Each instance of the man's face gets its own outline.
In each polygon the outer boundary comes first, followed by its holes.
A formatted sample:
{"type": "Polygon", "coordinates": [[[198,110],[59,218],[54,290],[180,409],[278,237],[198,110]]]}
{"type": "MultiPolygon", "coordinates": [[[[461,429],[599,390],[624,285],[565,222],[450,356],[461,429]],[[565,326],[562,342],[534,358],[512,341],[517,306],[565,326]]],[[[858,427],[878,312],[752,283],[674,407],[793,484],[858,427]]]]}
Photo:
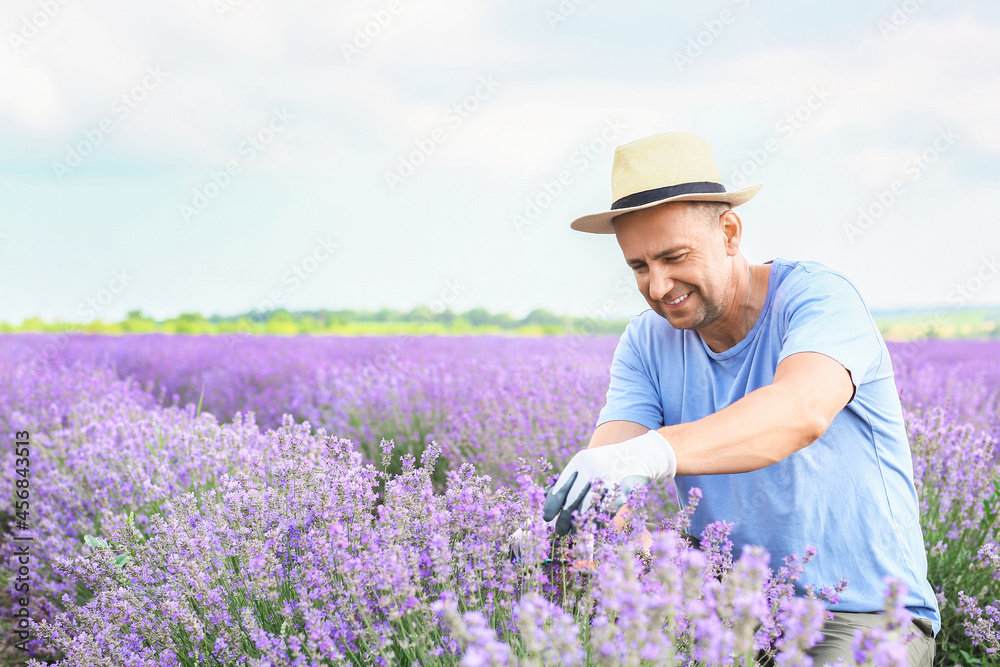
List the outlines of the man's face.
{"type": "Polygon", "coordinates": [[[618,216],[614,223],[616,236],[627,264],[632,268],[640,291],[651,308],[677,329],[700,329],[709,325],[722,315],[730,302],[735,288],[732,273],[732,257],[737,252],[727,240],[734,230],[725,231],[712,210],[690,206],[685,202],[672,202],[618,216]],[[711,225],[709,218],[717,221],[711,225]]]}

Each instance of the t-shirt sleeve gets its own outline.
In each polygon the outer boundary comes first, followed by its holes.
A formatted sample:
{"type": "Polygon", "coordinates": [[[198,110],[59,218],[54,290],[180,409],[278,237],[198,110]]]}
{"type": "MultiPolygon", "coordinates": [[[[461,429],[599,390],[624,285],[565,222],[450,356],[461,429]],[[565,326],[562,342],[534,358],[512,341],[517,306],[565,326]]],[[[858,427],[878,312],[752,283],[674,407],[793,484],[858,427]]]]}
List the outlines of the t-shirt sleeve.
{"type": "Polygon", "coordinates": [[[823,354],[837,361],[849,371],[855,389],[852,400],[868,374],[876,370],[881,364],[883,349],[878,331],[868,309],[857,290],[846,278],[828,271],[808,272],[786,296],[784,318],[785,325],[778,362],[798,352],[814,352],[823,354]]]}
{"type": "Polygon", "coordinates": [[[598,416],[597,427],[605,422],[621,420],[635,422],[652,429],[660,428],[663,424],[663,412],[658,388],[642,360],[635,339],[637,328],[634,319],[625,330],[615,351],[611,367],[610,382],[606,397],[606,403],[598,416]]]}

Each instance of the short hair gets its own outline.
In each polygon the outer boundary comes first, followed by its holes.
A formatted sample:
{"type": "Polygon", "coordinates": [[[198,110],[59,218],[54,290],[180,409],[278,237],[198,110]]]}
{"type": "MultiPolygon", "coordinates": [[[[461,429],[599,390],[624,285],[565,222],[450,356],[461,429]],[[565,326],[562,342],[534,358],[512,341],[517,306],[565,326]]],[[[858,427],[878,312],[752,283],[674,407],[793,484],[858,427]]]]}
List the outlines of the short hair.
{"type": "MultiPolygon", "coordinates": [[[[696,200],[692,201],[688,200],[682,200],[678,203],[686,204],[691,209],[699,209],[697,215],[702,216],[706,223],[714,229],[718,226],[719,219],[724,212],[732,208],[730,204],[726,202],[720,202],[696,200]]],[[[619,215],[611,219],[612,226],[614,226],[619,215]]]]}
{"type": "Polygon", "coordinates": [[[715,228],[718,224],[719,219],[724,212],[732,208],[730,204],[726,202],[698,201],[688,201],[687,204],[692,208],[699,209],[699,214],[705,219],[706,223],[715,228]]]}

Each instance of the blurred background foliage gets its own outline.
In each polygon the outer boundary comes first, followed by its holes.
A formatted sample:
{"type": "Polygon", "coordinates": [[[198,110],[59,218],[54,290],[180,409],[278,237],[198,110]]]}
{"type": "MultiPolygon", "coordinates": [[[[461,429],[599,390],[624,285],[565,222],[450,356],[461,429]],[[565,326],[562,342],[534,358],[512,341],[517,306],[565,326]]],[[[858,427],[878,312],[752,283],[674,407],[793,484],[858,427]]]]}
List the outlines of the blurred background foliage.
{"type": "MultiPolygon", "coordinates": [[[[156,320],[137,310],[130,311],[125,319],[117,322],[93,321],[82,323],[56,321],[48,322],[36,317],[26,319],[19,324],[0,322],[0,332],[74,332],[104,334],[129,334],[158,333],[190,335],[221,334],[278,335],[465,335],[488,334],[535,335],[621,335],[629,320],[619,317],[611,317],[600,311],[585,317],[559,315],[544,309],[535,309],[522,319],[478,307],[459,313],[448,310],[435,312],[428,308],[417,308],[407,312],[382,308],[376,311],[336,310],[291,311],[280,309],[265,312],[257,311],[228,316],[182,313],[175,317],[156,320]]],[[[1000,309],[979,308],[875,312],[874,316],[886,340],[907,341],[931,338],[1000,338],[1000,309]]]]}

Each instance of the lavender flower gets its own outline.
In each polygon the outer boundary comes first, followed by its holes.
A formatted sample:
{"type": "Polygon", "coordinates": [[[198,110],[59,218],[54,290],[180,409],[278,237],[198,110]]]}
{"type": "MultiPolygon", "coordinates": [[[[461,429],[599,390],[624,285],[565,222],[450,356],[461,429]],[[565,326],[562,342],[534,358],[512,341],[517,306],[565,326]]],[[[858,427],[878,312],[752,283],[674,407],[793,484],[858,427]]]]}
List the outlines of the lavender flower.
{"type": "MultiPolygon", "coordinates": [[[[492,664],[751,664],[758,651],[783,665],[808,664],[826,612],[849,582],[829,582],[803,599],[793,592],[815,552],[810,549],[773,570],[767,552],[748,545],[735,554],[726,522],[713,524],[691,544],[684,535],[701,492],[694,490],[681,511],[668,484],[630,498],[631,530],[615,532],[600,504],[581,518],[575,538],[554,540],[539,511],[550,467],[586,445],[606,388],[615,339],[582,340],[571,355],[552,355],[554,341],[543,339],[381,339],[173,337],[70,337],[40,363],[45,336],[0,336],[0,423],[8,430],[32,431],[32,526],[39,563],[30,576],[35,637],[27,647],[35,663],[131,665],[492,664]],[[514,564],[507,558],[507,537],[523,527],[521,558],[514,564]],[[648,554],[637,541],[647,520],[656,526],[648,554]],[[89,546],[87,535],[105,540],[89,546]]],[[[996,439],[1000,434],[1000,345],[935,343],[891,350],[906,413],[932,581],[944,615],[937,649],[951,665],[965,653],[988,660],[1000,649],[1000,573],[997,552],[1000,499],[996,439]]],[[[854,663],[891,664],[902,657],[909,625],[903,591],[889,582],[884,626],[858,638],[854,663]]],[[[9,562],[15,543],[6,532],[0,551],[9,562]]],[[[0,605],[0,617],[8,624],[11,605],[0,605]]]]}

